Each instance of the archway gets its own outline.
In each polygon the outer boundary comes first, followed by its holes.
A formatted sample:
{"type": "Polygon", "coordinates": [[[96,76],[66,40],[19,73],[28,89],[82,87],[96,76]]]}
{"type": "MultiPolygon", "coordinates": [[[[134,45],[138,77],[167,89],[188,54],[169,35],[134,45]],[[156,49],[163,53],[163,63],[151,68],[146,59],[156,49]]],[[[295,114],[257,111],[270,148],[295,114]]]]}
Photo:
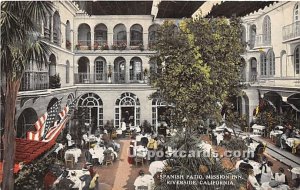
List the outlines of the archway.
{"type": "Polygon", "coordinates": [[[129,70],[130,74],[130,81],[133,82],[141,81],[143,78],[143,67],[141,58],[137,57],[133,57],[130,61],[130,66],[129,70]]]}
{"type": "Polygon", "coordinates": [[[277,92],[271,91],[270,91],[264,94],[264,100],[266,100],[270,106],[274,109],[275,112],[280,113],[282,112],[281,107],[282,103],[282,99],[281,94],[280,96],[277,92]]]}
{"type": "Polygon", "coordinates": [[[24,109],[18,118],[17,122],[16,131],[16,137],[19,138],[26,138],[26,136],[27,132],[36,130],[35,129],[34,126],[35,122],[37,122],[38,118],[36,111],[32,108],[28,108],[24,109]]]}
{"type": "Polygon", "coordinates": [[[150,48],[153,44],[154,45],[155,42],[158,38],[158,30],[160,26],[158,24],[154,24],[150,26],[148,30],[148,40],[149,46],[150,48]]]}
{"type": "Polygon", "coordinates": [[[89,59],[86,57],[81,57],[78,61],[78,73],[76,79],[79,83],[88,83],[89,81],[90,64],[89,59]]]}
{"type": "Polygon", "coordinates": [[[86,93],[81,96],[78,101],[78,108],[79,112],[83,110],[84,109],[86,109],[86,113],[89,114],[84,118],[87,120],[83,121],[92,125],[92,128],[90,128],[91,132],[90,130],[91,133],[95,133],[95,130],[103,127],[103,104],[102,100],[97,94],[93,93],[86,93]]]}
{"type": "Polygon", "coordinates": [[[139,24],[133,24],[135,25],[131,26],[130,31],[130,46],[136,46],[143,45],[143,29],[141,25],[139,24]]]}
{"type": "Polygon", "coordinates": [[[124,24],[118,24],[114,27],[113,32],[113,44],[115,45],[119,45],[126,44],[127,46],[127,35],[126,28],[124,24]]]}
{"type": "Polygon", "coordinates": [[[107,74],[107,64],[105,58],[101,57],[97,57],[95,60],[95,64],[94,62],[95,67],[94,72],[95,70],[95,82],[97,83],[106,81],[107,77],[106,72],[107,74]]]}
{"type": "Polygon", "coordinates": [[[107,27],[106,25],[101,23],[102,24],[97,24],[95,28],[94,29],[94,43],[95,49],[97,49],[96,47],[101,46],[107,44],[107,27]]]}
{"type": "Polygon", "coordinates": [[[134,94],[129,92],[124,92],[126,93],[122,93],[120,97],[116,100],[115,105],[115,115],[114,124],[116,128],[120,128],[118,127],[121,126],[122,118],[127,124],[131,125],[130,124],[134,126],[139,126],[140,124],[140,102],[138,97],[134,94]]]}
{"type": "Polygon", "coordinates": [[[59,15],[58,11],[56,11],[53,16],[53,42],[58,45],[60,46],[61,44],[61,29],[60,25],[61,25],[60,15],[59,15]]]}
{"type": "Polygon", "coordinates": [[[52,98],[48,104],[47,109],[48,110],[59,100],[55,97],[53,98],[52,98]]]}
{"type": "Polygon", "coordinates": [[[125,81],[126,66],[126,62],[124,58],[123,57],[119,57],[115,59],[114,64],[114,71],[113,76],[115,84],[116,83],[124,83],[125,81]]]}
{"type": "Polygon", "coordinates": [[[166,122],[169,126],[170,124],[170,118],[167,112],[168,110],[168,104],[164,101],[160,100],[162,99],[156,99],[156,98],[152,100],[152,125],[155,126],[156,132],[160,122],[166,122]]]}
{"type": "Polygon", "coordinates": [[[77,44],[79,48],[84,50],[92,48],[91,47],[91,30],[89,25],[85,23],[83,23],[79,25],[78,30],[78,44],[77,44]]]}
{"type": "Polygon", "coordinates": [[[56,73],[56,58],[54,54],[51,54],[49,58],[50,63],[49,66],[49,76],[54,76],[56,73]]]}
{"type": "Polygon", "coordinates": [[[250,71],[250,75],[249,78],[250,76],[250,81],[253,82],[257,81],[257,62],[256,58],[252,57],[251,59],[250,57],[250,69],[249,73],[250,71]]]}

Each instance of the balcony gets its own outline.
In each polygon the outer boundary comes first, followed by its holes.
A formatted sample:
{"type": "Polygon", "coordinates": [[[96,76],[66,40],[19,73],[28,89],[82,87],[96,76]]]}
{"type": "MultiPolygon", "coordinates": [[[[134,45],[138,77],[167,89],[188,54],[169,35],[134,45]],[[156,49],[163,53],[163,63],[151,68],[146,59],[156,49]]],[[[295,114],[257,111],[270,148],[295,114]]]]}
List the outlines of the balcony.
{"type": "Polygon", "coordinates": [[[264,34],[260,34],[255,36],[255,40],[254,49],[265,47],[270,47],[271,45],[271,39],[268,35],[264,34]]]}
{"type": "Polygon", "coordinates": [[[107,75],[108,74],[100,73],[96,73],[92,74],[88,73],[75,73],[74,76],[74,83],[77,84],[107,84],[111,83],[115,84],[134,83],[145,83],[144,79],[141,73],[135,73],[137,74],[132,73],[130,74],[128,82],[126,82],[126,77],[125,73],[119,72],[113,72],[112,75],[113,76],[109,78],[107,75]]]}
{"type": "Polygon", "coordinates": [[[91,40],[79,40],[77,45],[75,46],[75,50],[91,50],[91,40]]]}
{"type": "Polygon", "coordinates": [[[297,21],[293,23],[285,26],[283,28],[283,41],[286,42],[295,40],[300,39],[300,21],[297,21]]]}
{"type": "Polygon", "coordinates": [[[49,76],[47,71],[25,71],[21,82],[20,91],[26,91],[39,90],[48,89],[49,87],[49,76]]]}
{"type": "Polygon", "coordinates": [[[291,88],[299,88],[300,86],[300,77],[271,77],[269,78],[265,77],[261,77],[254,81],[253,86],[257,86],[274,87],[291,88]]]}
{"type": "Polygon", "coordinates": [[[109,46],[108,45],[107,40],[95,40],[94,43],[94,50],[109,50],[109,46]]]}

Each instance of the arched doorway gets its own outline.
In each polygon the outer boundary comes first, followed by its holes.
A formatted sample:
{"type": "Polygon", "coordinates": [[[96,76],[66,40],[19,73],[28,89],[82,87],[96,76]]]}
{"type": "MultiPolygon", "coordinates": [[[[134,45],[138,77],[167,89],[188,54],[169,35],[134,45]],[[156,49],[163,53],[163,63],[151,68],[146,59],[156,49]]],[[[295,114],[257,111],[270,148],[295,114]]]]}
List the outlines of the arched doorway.
{"type": "Polygon", "coordinates": [[[38,118],[36,111],[32,108],[27,108],[23,110],[19,117],[17,121],[16,132],[16,137],[19,138],[26,138],[26,136],[27,132],[36,130],[35,129],[34,126],[35,122],[37,122],[38,118]]]}
{"type": "Polygon", "coordinates": [[[58,45],[60,46],[61,44],[61,26],[60,28],[61,24],[60,16],[58,12],[59,11],[56,11],[53,16],[53,42],[58,45]]]}
{"type": "Polygon", "coordinates": [[[48,110],[59,100],[55,97],[53,98],[52,98],[48,104],[47,109],[48,110]]]}
{"type": "Polygon", "coordinates": [[[87,109],[86,112],[88,114],[85,118],[87,119],[83,122],[87,123],[92,124],[92,127],[90,132],[94,134],[95,130],[103,127],[103,104],[102,100],[97,94],[93,93],[86,93],[79,98],[78,103],[78,110],[79,112],[84,109],[87,109]]]}
{"type": "Polygon", "coordinates": [[[115,84],[116,83],[125,83],[126,63],[125,59],[123,57],[119,57],[115,59],[114,64],[114,71],[113,76],[115,84]]]}
{"type": "Polygon", "coordinates": [[[51,54],[49,58],[50,63],[49,66],[49,76],[54,76],[56,73],[56,58],[54,54],[51,54]]]}
{"type": "Polygon", "coordinates": [[[95,66],[95,70],[94,68],[95,74],[95,82],[97,83],[106,81],[107,75],[106,76],[107,66],[105,58],[101,57],[97,57],[94,64],[95,66]]]}
{"type": "Polygon", "coordinates": [[[82,50],[92,49],[91,48],[91,30],[89,25],[85,23],[83,23],[79,25],[78,30],[78,41],[77,48],[81,49],[82,50]]]}
{"type": "Polygon", "coordinates": [[[81,57],[78,61],[78,73],[76,79],[77,79],[79,83],[88,83],[89,81],[90,65],[89,59],[86,57],[81,57]]]}
{"type": "Polygon", "coordinates": [[[138,98],[135,94],[128,92],[124,92],[126,93],[122,93],[120,97],[116,100],[115,107],[115,115],[114,124],[116,128],[119,128],[123,118],[125,122],[134,126],[139,126],[140,124],[140,103],[138,98]]]}
{"type": "Polygon", "coordinates": [[[280,114],[282,111],[281,104],[282,106],[282,99],[281,94],[280,96],[277,92],[271,91],[264,94],[264,101],[265,99],[272,108],[273,108],[276,113],[280,114]]]}
{"type": "Polygon", "coordinates": [[[113,44],[116,45],[120,45],[124,44],[127,45],[127,35],[126,28],[124,24],[118,24],[114,27],[113,32],[113,44]]]}
{"type": "Polygon", "coordinates": [[[131,59],[130,62],[129,73],[130,71],[130,81],[133,82],[141,81],[143,78],[143,70],[142,61],[139,57],[135,57],[131,59]]]}
{"type": "Polygon", "coordinates": [[[143,45],[143,30],[142,26],[138,24],[134,24],[130,29],[130,46],[136,46],[143,45]]]}
{"type": "Polygon", "coordinates": [[[155,126],[156,132],[160,122],[166,122],[169,126],[170,124],[169,118],[170,119],[167,115],[168,105],[165,101],[163,101],[160,99],[153,99],[152,102],[152,125],[155,126]]]}

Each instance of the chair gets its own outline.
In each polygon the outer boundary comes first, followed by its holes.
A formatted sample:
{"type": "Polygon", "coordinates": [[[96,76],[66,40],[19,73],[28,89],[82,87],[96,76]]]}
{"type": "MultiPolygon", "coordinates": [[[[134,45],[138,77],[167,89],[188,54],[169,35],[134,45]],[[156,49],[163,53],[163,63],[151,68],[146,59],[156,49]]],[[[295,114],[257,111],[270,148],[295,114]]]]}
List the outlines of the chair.
{"type": "Polygon", "coordinates": [[[148,187],[146,186],[138,186],[137,189],[140,190],[148,190],[148,187]]]}
{"type": "Polygon", "coordinates": [[[105,160],[105,164],[107,167],[108,164],[112,164],[113,166],[113,156],[111,152],[110,154],[106,154],[104,160],[105,160]]]}
{"type": "Polygon", "coordinates": [[[72,166],[68,168],[73,168],[74,166],[74,158],[72,154],[66,154],[65,159],[65,164],[67,168],[69,162],[71,165],[72,166]]]}
{"type": "Polygon", "coordinates": [[[135,159],[135,165],[137,165],[137,163],[142,163],[140,164],[144,165],[144,158],[142,157],[136,156],[135,159]]]}

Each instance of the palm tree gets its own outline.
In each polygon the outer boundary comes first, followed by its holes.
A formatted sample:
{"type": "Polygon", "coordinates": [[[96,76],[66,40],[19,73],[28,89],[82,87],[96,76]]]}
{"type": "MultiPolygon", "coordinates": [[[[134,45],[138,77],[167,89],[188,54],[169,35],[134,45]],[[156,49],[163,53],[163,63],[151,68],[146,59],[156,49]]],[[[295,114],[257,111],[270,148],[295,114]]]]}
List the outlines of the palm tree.
{"type": "Polygon", "coordinates": [[[52,3],[48,1],[1,1],[1,18],[0,22],[1,30],[1,68],[3,72],[1,75],[6,85],[3,89],[4,106],[5,110],[4,116],[5,120],[4,125],[4,134],[2,138],[4,147],[3,168],[3,179],[2,188],[3,190],[14,189],[14,177],[12,168],[14,167],[15,149],[15,138],[16,136],[14,128],[15,124],[15,109],[17,97],[21,81],[24,71],[25,65],[34,60],[38,63],[42,63],[46,61],[50,51],[50,47],[39,37],[38,24],[46,20],[47,13],[50,14],[53,7],[52,3]]]}

